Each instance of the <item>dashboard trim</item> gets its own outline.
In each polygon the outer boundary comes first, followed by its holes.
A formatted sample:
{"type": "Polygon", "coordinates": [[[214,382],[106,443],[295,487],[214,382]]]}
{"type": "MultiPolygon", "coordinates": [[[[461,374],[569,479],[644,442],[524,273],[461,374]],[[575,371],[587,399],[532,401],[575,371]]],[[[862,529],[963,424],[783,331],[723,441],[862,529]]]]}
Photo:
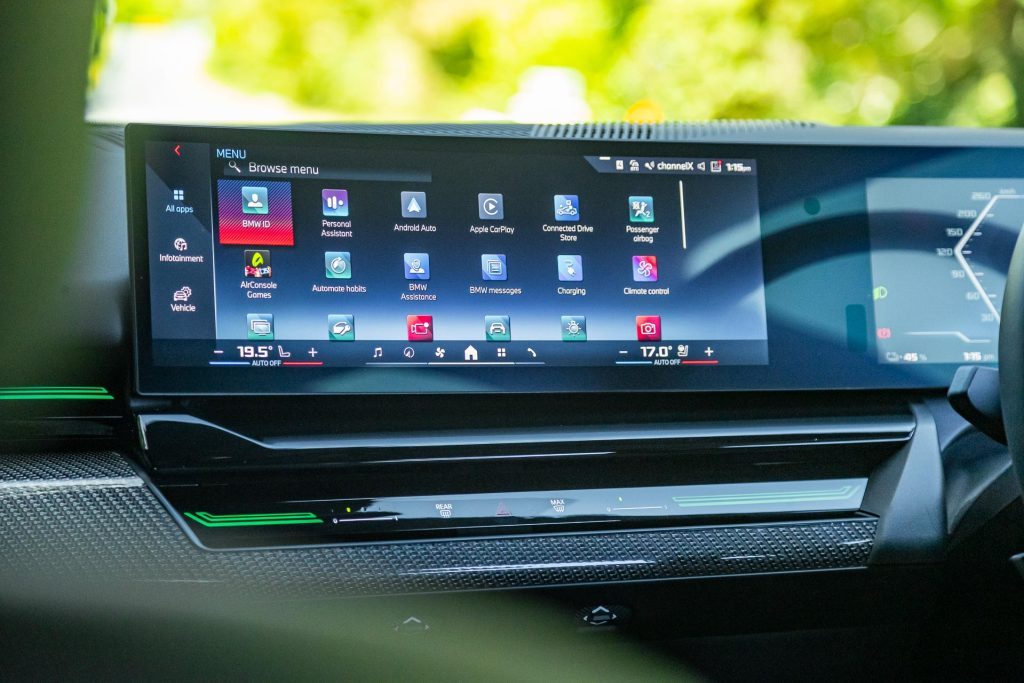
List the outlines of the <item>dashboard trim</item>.
{"type": "MultiPolygon", "coordinates": [[[[264,599],[505,589],[840,570],[864,569],[872,546],[876,520],[868,518],[787,523],[663,529],[640,532],[600,532],[304,548],[210,552],[195,546],[148,486],[116,487],[89,484],[83,475],[84,486],[0,495],[0,543],[7,549],[0,561],[5,576],[42,572],[52,577],[72,576],[80,580],[145,582],[190,581],[200,589],[264,599]],[[446,573],[456,567],[481,567],[476,572],[446,573]],[[622,564],[630,560],[646,560],[643,564],[622,564]]],[[[67,466],[120,462],[126,468],[129,462],[113,452],[73,454],[38,454],[34,462],[60,478],[69,478],[67,466]]]]}

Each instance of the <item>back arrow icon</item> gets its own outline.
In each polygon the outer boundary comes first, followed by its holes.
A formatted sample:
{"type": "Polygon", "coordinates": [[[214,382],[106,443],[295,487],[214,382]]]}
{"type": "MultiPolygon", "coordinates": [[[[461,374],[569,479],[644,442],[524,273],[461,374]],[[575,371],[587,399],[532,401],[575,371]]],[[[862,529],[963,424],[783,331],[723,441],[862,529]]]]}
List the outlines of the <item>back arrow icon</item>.
{"type": "Polygon", "coordinates": [[[181,145],[179,144],[175,146],[173,150],[176,155],[180,157],[181,157],[181,145]]]}

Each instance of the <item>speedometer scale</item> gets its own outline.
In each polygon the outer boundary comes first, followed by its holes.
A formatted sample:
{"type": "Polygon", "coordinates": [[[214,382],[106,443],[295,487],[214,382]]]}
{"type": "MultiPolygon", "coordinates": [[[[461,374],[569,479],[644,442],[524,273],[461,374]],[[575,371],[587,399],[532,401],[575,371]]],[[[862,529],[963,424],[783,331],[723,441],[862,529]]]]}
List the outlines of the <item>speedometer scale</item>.
{"type": "Polygon", "coordinates": [[[996,361],[1001,300],[1008,266],[1016,239],[1024,223],[1024,179],[948,179],[894,178],[869,180],[867,191],[871,234],[877,347],[880,361],[890,363],[972,363],[996,361]]]}

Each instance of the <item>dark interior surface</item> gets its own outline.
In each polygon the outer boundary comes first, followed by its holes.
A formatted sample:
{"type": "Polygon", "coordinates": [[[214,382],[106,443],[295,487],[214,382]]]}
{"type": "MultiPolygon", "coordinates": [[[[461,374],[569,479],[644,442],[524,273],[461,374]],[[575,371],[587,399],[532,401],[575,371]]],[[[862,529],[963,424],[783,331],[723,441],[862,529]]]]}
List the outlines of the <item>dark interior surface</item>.
{"type": "MultiPolygon", "coordinates": [[[[129,237],[144,228],[130,220],[123,130],[82,124],[81,108],[44,97],[37,84],[1,69],[4,90],[40,116],[2,110],[2,210],[19,229],[2,231],[10,268],[1,299],[8,322],[0,396],[0,613],[7,647],[0,668],[7,679],[106,678],[393,678],[417,672],[428,678],[705,678],[710,680],[1019,679],[1022,668],[1021,584],[1010,558],[1024,549],[1020,491],[1006,447],[962,419],[944,397],[957,363],[886,363],[877,337],[865,176],[909,164],[908,176],[1011,178],[1024,174],[1018,131],[834,131],[808,125],[575,127],[483,126],[349,127],[346,134],[411,135],[434,146],[487,136],[497,156],[504,141],[521,138],[532,145],[619,142],[712,153],[718,145],[760,147],[762,174],[778,146],[790,145],[786,163],[803,160],[803,176],[762,180],[762,228],[772,367],[734,369],[725,379],[649,392],[594,383],[589,392],[432,392],[349,395],[220,395],[204,390],[142,393],[137,384],[129,237]],[[48,192],[53,159],[66,169],[65,193],[48,192]],[[827,175],[811,162],[822,154],[851,160],[827,175]]],[[[62,69],[85,78],[80,59],[54,48],[60,34],[34,44],[11,41],[26,59],[67,60],[62,69]]],[[[65,13],[54,6],[53,25],[78,26],[65,13]]],[[[342,127],[318,126],[304,134],[336,135],[342,127]]],[[[174,376],[180,390],[196,377],[174,376]]]]}

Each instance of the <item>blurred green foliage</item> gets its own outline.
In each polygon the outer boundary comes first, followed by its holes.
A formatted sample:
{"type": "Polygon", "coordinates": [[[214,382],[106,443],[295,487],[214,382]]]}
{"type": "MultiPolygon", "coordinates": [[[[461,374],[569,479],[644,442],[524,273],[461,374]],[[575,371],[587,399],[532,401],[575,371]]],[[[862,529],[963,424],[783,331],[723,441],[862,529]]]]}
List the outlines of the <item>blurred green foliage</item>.
{"type": "Polygon", "coordinates": [[[220,79],[246,91],[278,93],[304,106],[338,112],[338,118],[370,120],[457,120],[507,112],[533,66],[563,67],[579,72],[586,116],[594,120],[749,118],[797,118],[840,124],[935,124],[1000,126],[1024,124],[1024,12],[1019,0],[892,0],[866,3],[855,0],[521,0],[305,0],[297,3],[278,0],[119,0],[117,21],[203,20],[209,22],[215,45],[209,68],[220,79]]]}

